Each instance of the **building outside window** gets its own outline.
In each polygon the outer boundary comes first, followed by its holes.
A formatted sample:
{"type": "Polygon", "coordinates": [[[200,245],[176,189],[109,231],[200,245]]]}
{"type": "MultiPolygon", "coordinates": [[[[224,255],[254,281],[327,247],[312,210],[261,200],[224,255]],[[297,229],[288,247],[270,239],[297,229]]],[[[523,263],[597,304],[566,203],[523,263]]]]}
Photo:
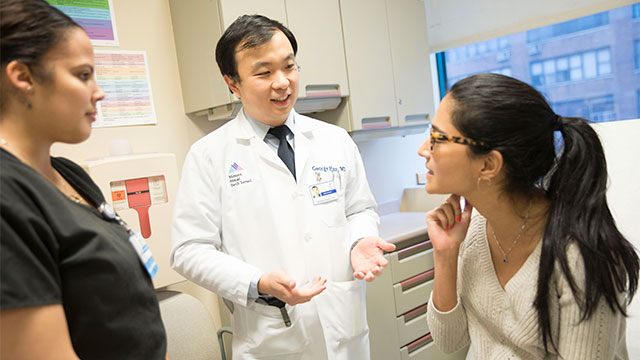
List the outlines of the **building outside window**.
{"type": "Polygon", "coordinates": [[[637,118],[640,114],[640,57],[640,3],[572,20],[448,50],[438,57],[441,76],[441,87],[447,89],[461,79],[479,73],[493,72],[515,77],[532,85],[545,95],[556,112],[564,116],[579,116],[596,122],[637,118]]]}
{"type": "Polygon", "coordinates": [[[635,59],[635,68],[636,70],[640,70],[640,40],[636,40],[634,41],[635,59]]]}

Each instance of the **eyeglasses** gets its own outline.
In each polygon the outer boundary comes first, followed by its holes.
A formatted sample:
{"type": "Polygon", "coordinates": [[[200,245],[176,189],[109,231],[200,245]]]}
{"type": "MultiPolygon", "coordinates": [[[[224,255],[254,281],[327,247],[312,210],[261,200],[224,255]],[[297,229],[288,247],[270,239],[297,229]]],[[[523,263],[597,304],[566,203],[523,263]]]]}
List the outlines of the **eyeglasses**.
{"type": "Polygon", "coordinates": [[[463,137],[455,136],[448,135],[436,132],[431,125],[429,128],[430,134],[430,151],[433,152],[434,147],[435,143],[440,142],[449,142],[466,145],[472,145],[476,146],[489,147],[487,144],[481,141],[478,141],[463,137]]]}

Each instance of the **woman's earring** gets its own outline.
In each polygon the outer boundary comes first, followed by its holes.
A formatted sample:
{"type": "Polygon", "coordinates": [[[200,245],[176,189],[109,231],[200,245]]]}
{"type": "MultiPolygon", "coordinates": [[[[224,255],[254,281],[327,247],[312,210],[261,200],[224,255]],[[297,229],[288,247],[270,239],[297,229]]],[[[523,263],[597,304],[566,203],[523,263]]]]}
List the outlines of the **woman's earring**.
{"type": "MultiPolygon", "coordinates": [[[[32,105],[27,99],[26,106],[27,110],[31,110],[32,109],[32,105]]],[[[27,94],[28,93],[31,92],[32,88],[31,84],[30,86],[29,84],[26,89],[27,94]]]]}
{"type": "Polygon", "coordinates": [[[478,177],[477,182],[477,190],[479,190],[480,192],[481,188],[480,185],[482,181],[486,181],[488,182],[488,186],[489,188],[492,184],[492,180],[490,178],[486,178],[478,177]]]}

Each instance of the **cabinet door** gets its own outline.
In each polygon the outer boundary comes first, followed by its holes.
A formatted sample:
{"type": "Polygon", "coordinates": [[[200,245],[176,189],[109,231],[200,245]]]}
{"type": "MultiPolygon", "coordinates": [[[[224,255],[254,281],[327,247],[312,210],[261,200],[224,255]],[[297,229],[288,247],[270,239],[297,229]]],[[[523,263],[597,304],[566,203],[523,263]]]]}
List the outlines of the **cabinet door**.
{"type": "Polygon", "coordinates": [[[386,0],[389,26],[390,45],[393,63],[398,119],[399,126],[424,124],[434,116],[434,110],[429,52],[428,47],[426,17],[424,2],[417,0],[386,0]]]}
{"type": "Polygon", "coordinates": [[[347,81],[345,57],[342,36],[342,26],[340,20],[340,11],[338,0],[286,0],[286,6],[289,28],[296,37],[298,44],[297,62],[301,67],[299,90],[299,97],[345,96],[349,94],[347,81]]]}
{"type": "Polygon", "coordinates": [[[226,104],[231,102],[232,98],[216,64],[215,57],[215,45],[221,35],[217,3],[206,0],[169,0],[171,15],[182,88],[185,113],[202,111],[212,107],[226,104]]]}
{"type": "Polygon", "coordinates": [[[350,93],[350,100],[353,123],[353,130],[370,129],[397,126],[392,65],[387,26],[387,17],[385,0],[341,0],[340,4],[350,93]]]}
{"type": "Polygon", "coordinates": [[[257,14],[265,16],[280,22],[287,26],[285,4],[285,0],[219,0],[223,22],[223,30],[226,28],[241,15],[250,15],[257,14]]]}

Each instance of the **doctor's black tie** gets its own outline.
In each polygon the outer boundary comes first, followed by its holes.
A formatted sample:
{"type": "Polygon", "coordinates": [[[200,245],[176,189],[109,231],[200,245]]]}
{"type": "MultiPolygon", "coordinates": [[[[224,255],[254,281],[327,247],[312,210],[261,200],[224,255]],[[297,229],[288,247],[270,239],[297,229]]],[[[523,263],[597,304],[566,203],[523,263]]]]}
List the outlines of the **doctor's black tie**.
{"type": "Polygon", "coordinates": [[[295,180],[296,178],[294,152],[291,146],[286,138],[291,131],[286,125],[282,125],[276,127],[270,128],[268,132],[278,138],[280,142],[279,144],[277,153],[280,158],[284,163],[292,174],[295,180]]]}

